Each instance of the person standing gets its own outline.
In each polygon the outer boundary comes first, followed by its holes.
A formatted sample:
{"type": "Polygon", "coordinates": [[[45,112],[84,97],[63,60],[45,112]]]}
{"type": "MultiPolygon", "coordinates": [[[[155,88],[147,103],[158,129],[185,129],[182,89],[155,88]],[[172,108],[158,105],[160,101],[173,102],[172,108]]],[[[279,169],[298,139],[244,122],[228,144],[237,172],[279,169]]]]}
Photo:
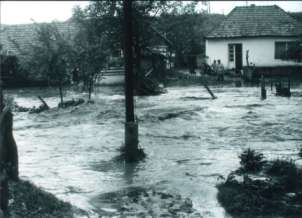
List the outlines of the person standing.
{"type": "Polygon", "coordinates": [[[216,60],[214,60],[211,66],[212,70],[216,76],[217,73],[217,65],[216,60]]]}
{"type": "Polygon", "coordinates": [[[218,81],[224,81],[224,67],[219,58],[218,62],[217,67],[218,81]]]}

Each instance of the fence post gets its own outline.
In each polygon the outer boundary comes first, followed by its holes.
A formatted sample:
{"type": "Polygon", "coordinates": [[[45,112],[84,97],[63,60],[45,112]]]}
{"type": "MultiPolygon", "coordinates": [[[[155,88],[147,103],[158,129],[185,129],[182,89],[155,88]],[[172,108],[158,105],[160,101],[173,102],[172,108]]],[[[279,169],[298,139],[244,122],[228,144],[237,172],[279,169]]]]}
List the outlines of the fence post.
{"type": "Polygon", "coordinates": [[[261,98],[262,100],[266,99],[266,95],[265,82],[263,74],[261,77],[261,98]]]}

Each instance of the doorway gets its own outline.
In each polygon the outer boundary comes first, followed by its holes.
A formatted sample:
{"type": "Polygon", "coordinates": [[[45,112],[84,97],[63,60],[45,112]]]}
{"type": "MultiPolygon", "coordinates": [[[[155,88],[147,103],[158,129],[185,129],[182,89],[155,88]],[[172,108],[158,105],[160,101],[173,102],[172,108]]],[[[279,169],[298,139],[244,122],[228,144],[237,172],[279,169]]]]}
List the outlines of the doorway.
{"type": "Polygon", "coordinates": [[[240,72],[242,68],[242,44],[235,44],[235,69],[237,73],[241,73],[240,72]]]}

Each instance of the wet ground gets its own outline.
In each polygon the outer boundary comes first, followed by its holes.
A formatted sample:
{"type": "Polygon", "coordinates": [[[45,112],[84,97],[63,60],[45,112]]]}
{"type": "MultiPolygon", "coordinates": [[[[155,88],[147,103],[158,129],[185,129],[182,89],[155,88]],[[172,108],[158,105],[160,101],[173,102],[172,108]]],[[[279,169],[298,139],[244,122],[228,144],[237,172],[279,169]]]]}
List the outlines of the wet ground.
{"type": "MultiPolygon", "coordinates": [[[[297,152],[302,143],[302,98],[295,95],[290,98],[276,97],[269,89],[267,100],[260,100],[260,87],[244,87],[240,88],[216,86],[212,89],[218,99],[213,100],[202,86],[187,86],[185,87],[169,87],[167,93],[159,96],[143,97],[136,97],[135,103],[139,126],[140,144],[148,157],[137,165],[127,165],[115,160],[124,139],[124,104],[123,89],[119,87],[99,87],[93,97],[96,103],[65,109],[55,109],[39,114],[15,113],[14,132],[19,149],[21,176],[61,198],[90,212],[92,217],[99,217],[95,214],[101,209],[111,210],[110,205],[103,205],[96,200],[105,193],[118,191],[128,187],[145,187],[150,186],[192,199],[194,208],[205,218],[216,218],[229,217],[218,203],[216,196],[217,192],[216,185],[224,177],[239,166],[238,156],[244,148],[250,147],[260,151],[270,158],[280,157],[297,158],[297,152]]],[[[52,108],[58,104],[57,90],[37,89],[9,90],[8,95],[13,97],[20,106],[38,106],[40,103],[36,95],[41,95],[52,108]]],[[[72,91],[65,93],[70,98],[83,96],[72,91]]],[[[292,90],[298,93],[302,93],[302,84],[292,90]]]]}

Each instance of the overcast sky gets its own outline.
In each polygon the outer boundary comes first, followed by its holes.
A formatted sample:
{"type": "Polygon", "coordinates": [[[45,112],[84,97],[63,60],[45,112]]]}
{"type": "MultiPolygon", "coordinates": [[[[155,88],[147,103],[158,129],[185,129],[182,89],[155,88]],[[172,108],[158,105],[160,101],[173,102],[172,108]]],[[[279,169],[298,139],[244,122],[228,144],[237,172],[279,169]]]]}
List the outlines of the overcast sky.
{"type": "MultiPolygon", "coordinates": [[[[37,22],[49,22],[53,20],[62,21],[66,20],[71,17],[72,13],[72,9],[75,5],[79,5],[84,8],[88,3],[87,1],[23,1],[1,1],[1,23],[6,24],[15,24],[32,23],[32,19],[37,22]]],[[[227,14],[236,6],[243,6],[252,4],[259,5],[271,5],[275,4],[278,5],[286,11],[291,11],[293,12],[302,11],[302,1],[210,1],[210,7],[211,13],[220,13],[227,14]]]]}

